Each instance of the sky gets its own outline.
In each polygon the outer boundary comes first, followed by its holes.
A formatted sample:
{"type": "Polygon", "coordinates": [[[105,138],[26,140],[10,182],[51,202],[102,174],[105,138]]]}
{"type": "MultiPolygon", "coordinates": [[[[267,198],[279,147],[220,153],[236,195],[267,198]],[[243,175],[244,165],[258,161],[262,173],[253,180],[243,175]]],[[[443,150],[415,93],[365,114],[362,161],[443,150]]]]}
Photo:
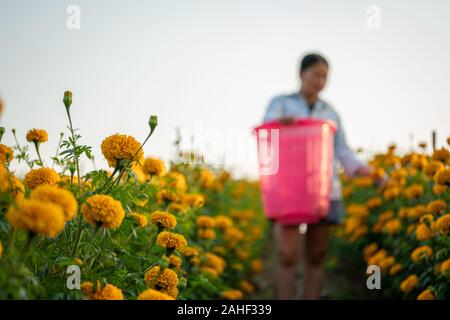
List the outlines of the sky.
{"type": "MultiPolygon", "coordinates": [[[[97,167],[108,167],[100,151],[101,141],[109,135],[118,133],[131,135],[142,142],[148,133],[147,119],[153,114],[158,115],[159,125],[144,149],[145,155],[159,157],[167,161],[173,157],[174,149],[175,127],[181,128],[184,147],[202,152],[210,162],[224,165],[240,176],[257,176],[256,145],[251,129],[260,123],[270,99],[275,95],[294,92],[299,88],[297,73],[299,60],[304,53],[314,51],[324,54],[330,62],[329,81],[321,96],[340,112],[350,146],[373,152],[384,150],[388,144],[395,142],[405,152],[422,140],[430,143],[432,130],[437,130],[438,146],[443,145],[449,133],[450,107],[450,1],[365,1],[235,0],[221,1],[203,0],[125,1],[103,0],[39,0],[0,0],[0,94],[6,106],[0,122],[8,130],[1,143],[14,145],[10,128],[16,128],[19,139],[24,143],[27,130],[31,128],[45,128],[49,134],[49,142],[41,146],[47,164],[52,163],[47,159],[54,154],[60,132],[67,132],[67,122],[62,97],[65,90],[73,91],[72,113],[74,126],[80,129],[81,141],[92,146],[97,167]],[[73,28],[74,11],[68,10],[72,5],[79,9],[79,28],[73,28]],[[376,5],[376,24],[372,9],[376,5]]],[[[83,161],[83,171],[92,170],[90,161],[83,161]]],[[[26,167],[18,165],[17,171],[26,171],[26,167]]]]}

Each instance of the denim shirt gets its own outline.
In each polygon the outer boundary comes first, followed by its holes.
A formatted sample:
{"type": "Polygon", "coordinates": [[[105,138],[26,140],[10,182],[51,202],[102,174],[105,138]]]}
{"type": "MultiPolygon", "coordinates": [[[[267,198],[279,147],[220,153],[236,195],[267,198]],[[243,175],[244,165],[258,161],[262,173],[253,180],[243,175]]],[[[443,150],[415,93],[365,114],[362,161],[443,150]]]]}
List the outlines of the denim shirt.
{"type": "Polygon", "coordinates": [[[266,111],[264,118],[264,122],[270,121],[284,117],[292,117],[301,118],[308,117],[325,119],[334,121],[338,127],[334,139],[334,152],[333,171],[330,194],[330,200],[342,200],[342,188],[339,176],[339,162],[342,166],[348,176],[353,176],[358,169],[364,164],[347,145],[344,130],[338,114],[331,105],[320,99],[318,99],[310,109],[304,97],[298,93],[294,93],[287,95],[280,95],[273,98],[270,103],[266,111]]]}

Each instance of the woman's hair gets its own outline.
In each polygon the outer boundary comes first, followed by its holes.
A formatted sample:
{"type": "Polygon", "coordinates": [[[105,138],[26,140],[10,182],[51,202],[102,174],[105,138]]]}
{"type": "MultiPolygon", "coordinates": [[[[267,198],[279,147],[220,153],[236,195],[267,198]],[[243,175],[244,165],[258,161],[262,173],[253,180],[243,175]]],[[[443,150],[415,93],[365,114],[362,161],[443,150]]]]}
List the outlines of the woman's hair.
{"type": "Polygon", "coordinates": [[[319,54],[315,53],[310,53],[312,54],[308,54],[303,57],[300,64],[300,72],[304,71],[310,67],[318,63],[323,63],[327,66],[329,66],[328,62],[327,61],[324,57],[319,54]]]}

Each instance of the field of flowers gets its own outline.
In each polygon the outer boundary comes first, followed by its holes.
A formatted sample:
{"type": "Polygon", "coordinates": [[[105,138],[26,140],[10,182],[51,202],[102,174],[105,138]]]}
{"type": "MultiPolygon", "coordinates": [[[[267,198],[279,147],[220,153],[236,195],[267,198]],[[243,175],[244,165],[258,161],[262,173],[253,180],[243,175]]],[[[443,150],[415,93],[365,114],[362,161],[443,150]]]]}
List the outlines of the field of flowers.
{"type": "MultiPolygon", "coordinates": [[[[157,126],[157,117],[151,116],[149,122],[149,133],[143,144],[126,134],[116,134],[105,138],[101,145],[101,151],[111,170],[95,170],[80,174],[80,160],[92,158],[91,147],[80,144],[80,133],[72,122],[72,93],[67,91],[61,105],[67,111],[68,133],[60,136],[57,153],[50,159],[42,159],[39,146],[49,140],[45,129],[31,129],[25,134],[11,130],[16,142],[14,146],[0,145],[0,299],[145,299],[149,300],[174,299],[241,299],[254,291],[253,275],[262,271],[262,263],[259,258],[267,232],[266,221],[262,213],[257,182],[234,179],[229,172],[210,168],[206,165],[191,165],[189,160],[198,156],[188,152],[181,152],[179,159],[168,166],[160,159],[144,156],[143,149],[157,126]],[[26,163],[30,169],[22,179],[15,175],[16,163],[26,163]],[[81,281],[77,286],[77,273],[81,281]]],[[[0,128],[0,140],[6,128],[0,128]]]]}
{"type": "MultiPolygon", "coordinates": [[[[401,299],[450,299],[450,196],[449,192],[450,182],[450,151],[445,147],[435,150],[430,156],[425,153],[426,144],[420,144],[421,151],[398,156],[394,145],[384,154],[376,154],[370,162],[376,169],[373,177],[365,178],[359,177],[352,179],[343,176],[345,196],[347,207],[347,216],[344,224],[336,230],[333,244],[335,248],[333,253],[339,262],[339,257],[353,257],[348,263],[360,265],[361,275],[368,265],[378,265],[382,273],[381,280],[381,290],[377,290],[378,298],[401,299]],[[373,178],[388,175],[388,182],[382,189],[376,186],[373,178]]],[[[450,144],[450,138],[446,141],[450,144]]]]}

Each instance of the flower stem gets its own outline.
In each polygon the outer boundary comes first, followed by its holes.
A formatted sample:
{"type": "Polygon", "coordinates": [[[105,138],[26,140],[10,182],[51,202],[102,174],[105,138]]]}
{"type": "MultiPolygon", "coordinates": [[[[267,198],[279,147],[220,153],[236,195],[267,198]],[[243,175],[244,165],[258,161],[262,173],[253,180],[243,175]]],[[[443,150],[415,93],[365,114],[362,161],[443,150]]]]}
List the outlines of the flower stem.
{"type": "Polygon", "coordinates": [[[55,157],[54,157],[52,165],[52,169],[53,169],[55,164],[55,160],[57,159],[59,152],[63,137],[63,133],[60,134],[60,139],[58,143],[58,145],[56,151],[55,157]]]}
{"type": "MultiPolygon", "coordinates": [[[[24,150],[21,148],[16,136],[16,132],[15,129],[12,129],[13,136],[16,143],[16,147],[22,155],[23,153],[24,155],[24,150]]],[[[28,165],[31,170],[33,166],[27,158],[27,157],[24,159],[27,164],[28,165]]]]}
{"type": "MultiPolygon", "coordinates": [[[[76,146],[75,139],[75,135],[74,131],[71,117],[70,112],[70,108],[66,107],[66,111],[69,121],[69,126],[71,134],[72,140],[72,146],[75,150],[76,146]]],[[[79,163],[79,159],[78,155],[75,155],[76,168],[78,181],[78,192],[80,192],[81,188],[81,179],[79,163]]]]}
{"type": "Polygon", "coordinates": [[[77,230],[76,238],[74,246],[72,252],[72,257],[75,257],[78,246],[82,236],[82,216],[80,212],[78,212],[77,230]]]}
{"type": "Polygon", "coordinates": [[[39,150],[40,144],[40,143],[36,141],[34,141],[34,145],[36,150],[37,156],[38,154],[39,164],[42,168],[43,167],[43,163],[40,153],[40,148],[39,150]]]}

